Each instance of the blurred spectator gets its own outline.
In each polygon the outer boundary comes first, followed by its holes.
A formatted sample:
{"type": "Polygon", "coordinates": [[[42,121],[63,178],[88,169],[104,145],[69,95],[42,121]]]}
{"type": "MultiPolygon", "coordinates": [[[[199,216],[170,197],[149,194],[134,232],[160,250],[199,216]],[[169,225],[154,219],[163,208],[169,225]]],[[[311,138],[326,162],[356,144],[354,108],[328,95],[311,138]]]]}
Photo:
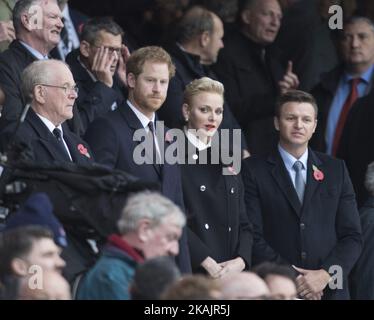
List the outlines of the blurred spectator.
{"type": "Polygon", "coordinates": [[[91,121],[109,111],[113,110],[123,103],[127,95],[126,82],[126,63],[130,54],[126,46],[122,45],[123,33],[121,27],[108,17],[89,19],[82,28],[80,47],[67,56],[66,60],[70,67],[74,78],[79,88],[79,94],[76,102],[82,122],[83,132],[91,121]]]}
{"type": "Polygon", "coordinates": [[[108,239],[107,246],[103,248],[102,255],[97,262],[82,279],[77,293],[77,299],[85,300],[91,299],[130,300],[129,288],[137,266],[145,260],[159,256],[176,256],[179,251],[178,239],[180,238],[185,221],[184,215],[176,205],[166,198],[156,193],[142,192],[130,197],[118,222],[119,233],[111,235],[108,239]]]}
{"type": "Polygon", "coordinates": [[[224,277],[220,279],[221,291],[221,299],[228,300],[262,300],[270,298],[270,293],[269,289],[264,280],[262,280],[259,276],[252,272],[241,272],[224,277]]]}
{"type": "MultiPolygon", "coordinates": [[[[171,128],[182,127],[183,123],[183,117],[181,107],[183,103],[183,92],[185,88],[192,80],[206,76],[216,80],[217,77],[209,67],[217,60],[218,53],[223,46],[222,39],[224,31],[222,22],[219,17],[212,12],[198,6],[194,6],[187,11],[178,25],[176,33],[176,42],[167,49],[171,56],[176,67],[176,74],[170,81],[167,96],[162,108],[158,109],[158,114],[161,120],[165,121],[166,125],[171,128]]],[[[224,117],[220,128],[227,129],[238,129],[240,128],[228,105],[225,102],[224,117]]],[[[249,155],[246,145],[244,136],[242,136],[242,146],[244,157],[249,155]]]]}
{"type": "Polygon", "coordinates": [[[201,0],[200,2],[202,6],[206,7],[209,10],[213,12],[218,15],[219,18],[223,21],[224,25],[234,23],[237,17],[238,11],[238,0],[201,0]]]}
{"type": "Polygon", "coordinates": [[[134,300],[159,300],[161,295],[167,288],[178,280],[181,276],[181,274],[173,259],[167,256],[153,258],[148,260],[139,265],[136,269],[132,283],[130,287],[131,299],[134,300]]]}
{"type": "Polygon", "coordinates": [[[59,59],[65,61],[66,56],[73,50],[79,48],[79,35],[84,24],[88,18],[86,16],[75,10],[70,8],[68,0],[56,0],[62,13],[62,19],[64,26],[60,33],[61,37],[60,41],[56,47],[50,53],[53,58],[59,59]]]}
{"type": "Polygon", "coordinates": [[[184,277],[180,280],[175,283],[166,290],[162,296],[162,300],[215,300],[221,298],[220,292],[221,288],[219,283],[215,280],[206,277],[201,275],[192,275],[184,277]]]}
{"type": "Polygon", "coordinates": [[[361,208],[360,211],[360,216],[362,229],[363,245],[363,249],[359,258],[350,276],[350,287],[351,299],[358,300],[374,300],[374,268],[373,270],[374,262],[374,162],[369,164],[366,172],[365,185],[369,193],[369,197],[361,208]]]}
{"type": "Polygon", "coordinates": [[[342,62],[339,66],[323,75],[320,82],[311,92],[316,99],[320,110],[318,119],[319,123],[315,136],[312,143],[317,150],[336,156],[341,143],[343,143],[342,136],[348,114],[353,106],[356,100],[368,94],[372,87],[372,83],[374,66],[374,23],[365,17],[353,17],[344,22],[344,29],[339,32],[339,50],[342,62]]]}
{"type": "Polygon", "coordinates": [[[39,288],[37,283],[35,283],[35,279],[31,279],[36,276],[26,276],[20,280],[18,297],[16,298],[19,300],[71,300],[70,287],[68,283],[59,273],[52,271],[44,271],[38,280],[42,281],[39,288]],[[33,286],[29,285],[32,284],[33,286]]]}
{"type": "Polygon", "coordinates": [[[271,49],[270,45],[274,42],[281,25],[282,13],[278,0],[247,0],[240,2],[238,27],[225,34],[224,41],[225,46],[220,52],[217,63],[214,67],[219,79],[225,84],[226,98],[234,115],[244,131],[246,136],[249,150],[251,154],[266,154],[276,144],[277,134],[273,127],[273,120],[275,101],[277,95],[290,89],[297,88],[299,82],[297,77],[293,72],[292,62],[289,61],[286,71],[277,53],[271,49]]]}
{"type": "Polygon", "coordinates": [[[272,299],[289,300],[294,300],[297,296],[296,273],[294,269],[289,266],[284,265],[280,265],[273,263],[269,262],[265,262],[261,264],[256,266],[252,271],[254,272],[264,280],[269,288],[272,299]]]}
{"type": "Polygon", "coordinates": [[[1,1],[0,2],[0,52],[2,52],[7,49],[9,45],[15,38],[15,32],[12,20],[12,11],[17,0],[3,0],[1,1]]]}

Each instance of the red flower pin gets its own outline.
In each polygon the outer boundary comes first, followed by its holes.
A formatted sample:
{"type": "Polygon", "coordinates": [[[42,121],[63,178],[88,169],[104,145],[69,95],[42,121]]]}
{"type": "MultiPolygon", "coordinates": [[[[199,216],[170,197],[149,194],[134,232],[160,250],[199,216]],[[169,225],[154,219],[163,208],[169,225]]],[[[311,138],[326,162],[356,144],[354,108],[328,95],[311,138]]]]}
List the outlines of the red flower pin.
{"type": "Polygon", "coordinates": [[[314,175],[315,180],[319,181],[323,181],[324,180],[324,176],[323,172],[318,169],[315,165],[312,165],[313,173],[313,177],[314,175]]]}
{"type": "Polygon", "coordinates": [[[234,166],[230,166],[226,168],[229,170],[228,171],[233,175],[237,175],[238,174],[233,167],[234,166]]]}
{"type": "Polygon", "coordinates": [[[85,148],[83,144],[78,144],[77,149],[78,147],[79,152],[83,155],[89,158],[90,158],[90,154],[88,152],[87,148],[85,148]]]}
{"type": "Polygon", "coordinates": [[[173,140],[169,132],[166,132],[165,137],[165,141],[169,143],[171,143],[173,140]]]}

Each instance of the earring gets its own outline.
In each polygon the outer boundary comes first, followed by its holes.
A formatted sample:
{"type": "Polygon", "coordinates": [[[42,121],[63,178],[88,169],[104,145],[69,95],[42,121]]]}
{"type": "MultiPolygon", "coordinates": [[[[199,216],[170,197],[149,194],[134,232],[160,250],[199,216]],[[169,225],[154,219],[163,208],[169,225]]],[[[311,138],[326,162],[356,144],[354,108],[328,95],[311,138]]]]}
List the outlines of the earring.
{"type": "Polygon", "coordinates": [[[186,116],[185,121],[188,122],[189,118],[187,117],[186,116]]]}

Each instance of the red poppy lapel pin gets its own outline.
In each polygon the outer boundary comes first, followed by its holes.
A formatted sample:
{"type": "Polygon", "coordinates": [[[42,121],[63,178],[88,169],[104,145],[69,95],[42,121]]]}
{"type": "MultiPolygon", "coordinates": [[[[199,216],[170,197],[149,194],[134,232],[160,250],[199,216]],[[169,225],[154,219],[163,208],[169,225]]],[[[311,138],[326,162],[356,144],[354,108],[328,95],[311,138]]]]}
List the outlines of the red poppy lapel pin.
{"type": "Polygon", "coordinates": [[[238,175],[238,174],[234,168],[233,166],[229,166],[228,168],[227,166],[228,171],[233,175],[238,175]]]}
{"type": "Polygon", "coordinates": [[[324,179],[324,175],[322,171],[318,169],[315,165],[312,165],[313,172],[313,176],[315,180],[319,181],[323,181],[324,179]]]}
{"type": "Polygon", "coordinates": [[[172,141],[173,143],[173,139],[169,132],[167,131],[165,135],[165,142],[171,143],[172,141]]]}
{"type": "Polygon", "coordinates": [[[78,144],[77,148],[80,153],[88,158],[92,158],[91,157],[89,153],[87,148],[83,146],[85,145],[82,144],[78,144]]]}

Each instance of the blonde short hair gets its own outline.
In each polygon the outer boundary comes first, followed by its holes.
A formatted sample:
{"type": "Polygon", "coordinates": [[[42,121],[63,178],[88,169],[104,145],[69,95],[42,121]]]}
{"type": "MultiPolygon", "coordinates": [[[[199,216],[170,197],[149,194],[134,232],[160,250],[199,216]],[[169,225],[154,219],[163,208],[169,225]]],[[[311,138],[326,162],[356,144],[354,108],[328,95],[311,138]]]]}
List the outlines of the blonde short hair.
{"type": "Polygon", "coordinates": [[[193,96],[197,95],[203,92],[216,93],[223,97],[224,99],[224,88],[223,84],[218,81],[212,79],[207,77],[202,77],[204,78],[196,79],[194,80],[187,85],[184,92],[184,97],[183,102],[187,104],[190,104],[193,96]]]}

